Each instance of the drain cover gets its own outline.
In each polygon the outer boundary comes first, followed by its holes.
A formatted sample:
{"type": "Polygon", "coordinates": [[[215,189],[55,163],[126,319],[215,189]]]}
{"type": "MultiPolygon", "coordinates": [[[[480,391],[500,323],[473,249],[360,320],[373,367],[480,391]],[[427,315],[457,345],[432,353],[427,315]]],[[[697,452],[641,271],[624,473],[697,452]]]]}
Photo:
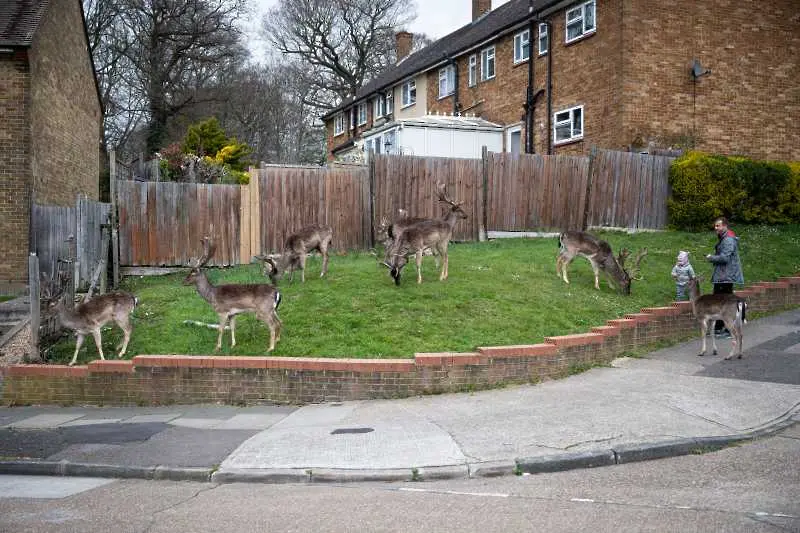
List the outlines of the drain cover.
{"type": "Polygon", "coordinates": [[[374,430],[373,428],[365,427],[361,427],[359,428],[342,428],[336,429],[330,433],[333,435],[342,434],[356,434],[373,432],[374,430]]]}

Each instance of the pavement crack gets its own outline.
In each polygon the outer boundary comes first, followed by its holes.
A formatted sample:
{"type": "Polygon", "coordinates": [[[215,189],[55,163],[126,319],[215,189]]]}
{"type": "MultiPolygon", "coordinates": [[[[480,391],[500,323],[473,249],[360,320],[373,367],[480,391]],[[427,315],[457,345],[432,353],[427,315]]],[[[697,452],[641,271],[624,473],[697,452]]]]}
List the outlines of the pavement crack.
{"type": "Polygon", "coordinates": [[[156,524],[157,519],[161,514],[177,508],[182,505],[196,498],[205,492],[209,492],[218,488],[220,484],[213,484],[213,485],[201,488],[197,490],[192,494],[179,500],[165,507],[153,512],[147,525],[142,532],[146,533],[150,531],[156,524]]]}

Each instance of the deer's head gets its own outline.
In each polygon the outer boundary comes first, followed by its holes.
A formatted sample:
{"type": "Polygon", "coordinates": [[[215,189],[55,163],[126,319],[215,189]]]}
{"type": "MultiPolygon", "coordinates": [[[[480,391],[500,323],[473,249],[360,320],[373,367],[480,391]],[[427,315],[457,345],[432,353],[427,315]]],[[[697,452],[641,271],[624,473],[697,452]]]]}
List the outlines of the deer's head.
{"type": "Polygon", "coordinates": [[[647,248],[640,249],[634,260],[634,264],[630,269],[626,269],[625,262],[630,255],[630,252],[626,247],[620,251],[616,260],[619,267],[619,274],[613,278],[618,282],[620,290],[623,294],[628,295],[631,293],[631,282],[635,279],[640,279],[640,263],[642,259],[648,252],[647,248]]]}
{"type": "Polygon", "coordinates": [[[190,270],[183,282],[184,285],[196,284],[199,278],[205,275],[202,272],[202,267],[206,265],[215,252],[216,244],[210,241],[209,237],[204,237],[202,241],[203,247],[203,255],[198,259],[193,259],[189,261],[190,270]]]}
{"type": "Polygon", "coordinates": [[[447,217],[455,217],[455,219],[466,219],[468,216],[466,212],[461,207],[464,202],[454,202],[446,193],[446,185],[438,180],[437,183],[437,191],[439,202],[446,204],[450,210],[447,217]]]}

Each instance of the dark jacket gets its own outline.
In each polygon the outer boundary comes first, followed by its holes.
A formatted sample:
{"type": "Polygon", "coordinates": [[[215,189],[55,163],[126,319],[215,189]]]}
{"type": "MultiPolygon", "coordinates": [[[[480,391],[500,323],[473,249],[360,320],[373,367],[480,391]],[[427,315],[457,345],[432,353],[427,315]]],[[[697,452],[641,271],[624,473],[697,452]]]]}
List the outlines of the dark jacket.
{"type": "Polygon", "coordinates": [[[743,284],[744,281],[738,249],[738,238],[733,231],[729,230],[726,234],[719,238],[715,248],[715,254],[710,256],[708,260],[713,264],[714,268],[711,280],[714,283],[730,283],[743,284]]]}

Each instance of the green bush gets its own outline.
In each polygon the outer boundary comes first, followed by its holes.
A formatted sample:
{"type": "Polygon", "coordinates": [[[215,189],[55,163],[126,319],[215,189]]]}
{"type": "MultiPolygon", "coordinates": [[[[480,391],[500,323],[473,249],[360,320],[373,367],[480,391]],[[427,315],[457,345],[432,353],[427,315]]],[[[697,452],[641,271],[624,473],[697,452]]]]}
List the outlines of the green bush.
{"type": "Polygon", "coordinates": [[[694,230],[705,228],[715,217],[724,216],[733,221],[757,224],[782,224],[800,221],[800,209],[797,205],[800,200],[800,165],[775,162],[757,161],[741,157],[727,157],[692,151],[674,161],[670,168],[670,183],[673,193],[668,200],[669,224],[671,228],[694,230]]]}

